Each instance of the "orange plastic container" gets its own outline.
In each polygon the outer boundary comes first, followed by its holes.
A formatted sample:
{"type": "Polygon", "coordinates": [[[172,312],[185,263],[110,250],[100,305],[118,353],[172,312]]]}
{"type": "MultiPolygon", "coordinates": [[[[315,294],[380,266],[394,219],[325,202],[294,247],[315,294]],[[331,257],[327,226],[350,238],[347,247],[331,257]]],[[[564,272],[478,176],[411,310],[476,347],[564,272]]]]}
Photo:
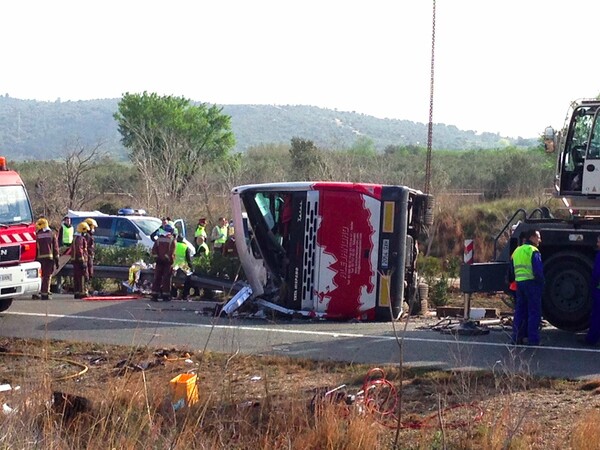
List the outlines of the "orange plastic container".
{"type": "Polygon", "coordinates": [[[185,373],[177,376],[170,380],[171,394],[171,399],[174,409],[178,409],[184,406],[190,406],[196,403],[199,398],[198,393],[197,378],[197,374],[189,374],[185,373]]]}

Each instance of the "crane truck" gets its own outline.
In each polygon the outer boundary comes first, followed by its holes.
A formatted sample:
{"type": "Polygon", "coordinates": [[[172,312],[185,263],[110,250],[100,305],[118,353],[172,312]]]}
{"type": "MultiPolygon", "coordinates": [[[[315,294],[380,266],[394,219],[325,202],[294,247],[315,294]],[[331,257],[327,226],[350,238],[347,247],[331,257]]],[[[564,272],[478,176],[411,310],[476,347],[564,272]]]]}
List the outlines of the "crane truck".
{"type": "Polygon", "coordinates": [[[460,283],[461,291],[465,293],[508,291],[508,282],[506,276],[512,253],[518,244],[521,233],[532,228],[541,230],[542,242],[539,248],[544,263],[545,285],[542,300],[542,312],[545,319],[557,328],[572,331],[580,331],[588,328],[591,309],[590,282],[597,238],[600,233],[600,99],[582,99],[571,103],[563,128],[558,132],[549,126],[544,133],[544,141],[547,152],[556,152],[557,157],[554,184],[554,195],[560,198],[566,212],[563,218],[555,217],[548,208],[539,208],[529,212],[522,209],[517,210],[495,238],[494,261],[461,266],[460,283]]]}
{"type": "Polygon", "coordinates": [[[396,318],[401,314],[403,301],[410,304],[417,296],[417,280],[416,261],[418,253],[417,239],[433,222],[433,197],[408,187],[358,183],[326,182],[293,182],[239,186],[232,189],[232,206],[237,253],[249,283],[224,309],[228,314],[248,299],[262,307],[284,314],[339,320],[351,319],[384,321],[396,318]]]}
{"type": "Polygon", "coordinates": [[[17,172],[8,169],[5,158],[0,156],[0,311],[8,310],[14,297],[25,295],[31,295],[39,292],[41,283],[40,263],[36,261],[36,242],[35,225],[31,207],[24,183],[17,172]]]}

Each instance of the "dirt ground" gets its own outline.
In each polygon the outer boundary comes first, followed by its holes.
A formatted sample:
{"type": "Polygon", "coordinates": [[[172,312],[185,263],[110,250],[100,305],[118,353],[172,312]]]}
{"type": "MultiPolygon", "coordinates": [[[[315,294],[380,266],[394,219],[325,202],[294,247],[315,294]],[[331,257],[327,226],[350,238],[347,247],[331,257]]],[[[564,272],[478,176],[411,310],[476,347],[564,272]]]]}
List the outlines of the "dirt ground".
{"type": "MultiPolygon", "coordinates": [[[[116,392],[125,395],[138,395],[142,385],[155,405],[171,398],[172,391],[170,380],[182,373],[197,373],[200,398],[209,396],[234,405],[258,405],[267,401],[299,400],[306,403],[307,413],[316,394],[343,385],[339,392],[346,400],[360,391],[367,373],[373,367],[267,356],[228,355],[202,352],[195,349],[169,349],[135,348],[63,342],[11,339],[1,338],[0,343],[0,385],[10,384],[11,389],[0,393],[0,404],[6,410],[23,408],[30,398],[47,386],[50,392],[59,392],[82,397],[97,405],[116,392]]],[[[408,448],[410,442],[422,442],[424,429],[436,427],[439,419],[438,411],[447,411],[449,423],[458,424],[448,432],[458,434],[457,440],[478,440],[479,444],[465,445],[461,448],[477,448],[481,444],[492,449],[494,440],[518,442],[522,445],[506,448],[582,448],[572,445],[572,432],[589,413],[600,410],[600,381],[577,382],[564,380],[534,378],[526,374],[493,374],[481,372],[435,372],[405,370],[401,378],[398,368],[385,367],[385,376],[401,394],[403,435],[408,448]]]]}

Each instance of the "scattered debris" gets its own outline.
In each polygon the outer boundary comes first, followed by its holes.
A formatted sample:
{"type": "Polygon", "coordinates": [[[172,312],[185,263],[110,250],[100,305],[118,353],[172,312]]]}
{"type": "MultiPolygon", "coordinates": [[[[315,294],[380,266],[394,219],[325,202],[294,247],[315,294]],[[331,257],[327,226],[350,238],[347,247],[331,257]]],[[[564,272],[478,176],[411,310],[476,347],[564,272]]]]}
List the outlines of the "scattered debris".
{"type": "Polygon", "coordinates": [[[164,359],[158,358],[152,361],[146,361],[139,363],[133,363],[128,359],[124,359],[117,362],[114,368],[117,369],[117,376],[121,376],[126,374],[127,372],[131,371],[135,372],[140,371],[145,371],[152,368],[163,364],[164,359]]]}

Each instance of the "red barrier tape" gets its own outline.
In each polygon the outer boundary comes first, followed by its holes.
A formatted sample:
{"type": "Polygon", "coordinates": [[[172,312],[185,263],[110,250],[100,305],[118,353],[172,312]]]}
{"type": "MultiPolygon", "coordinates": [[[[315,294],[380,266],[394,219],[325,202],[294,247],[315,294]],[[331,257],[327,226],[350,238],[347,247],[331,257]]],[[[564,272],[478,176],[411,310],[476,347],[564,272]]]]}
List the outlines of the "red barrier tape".
{"type": "Polygon", "coordinates": [[[140,296],[129,295],[125,296],[92,296],[84,297],[83,300],[88,301],[105,301],[126,300],[135,300],[144,298],[140,296]]]}

